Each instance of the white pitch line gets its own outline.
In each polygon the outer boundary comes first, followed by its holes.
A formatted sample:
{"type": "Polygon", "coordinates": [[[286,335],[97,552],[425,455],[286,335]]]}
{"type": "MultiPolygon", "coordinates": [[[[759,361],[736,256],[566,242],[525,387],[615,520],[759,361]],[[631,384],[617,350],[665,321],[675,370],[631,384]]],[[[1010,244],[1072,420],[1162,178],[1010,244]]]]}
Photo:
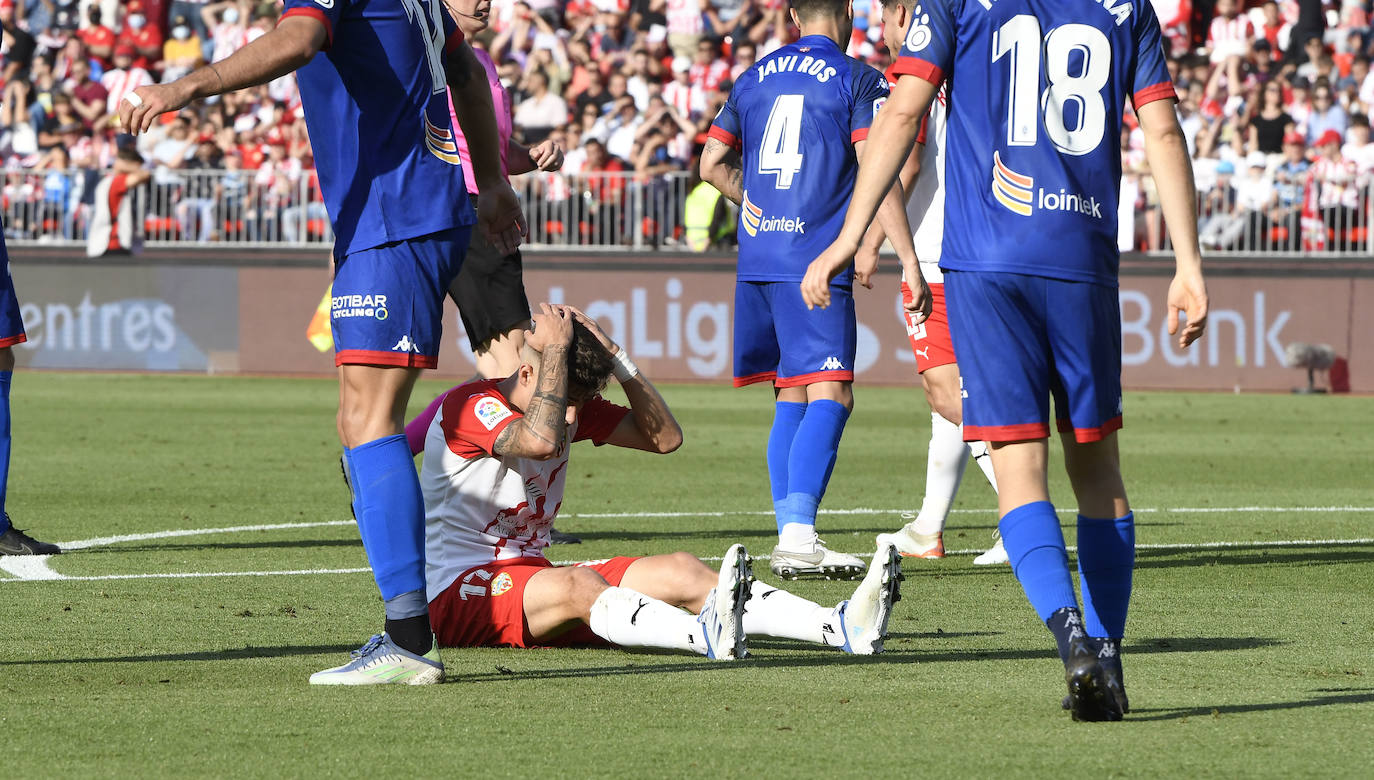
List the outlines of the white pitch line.
{"type": "Polygon", "coordinates": [[[181,529],[104,537],[60,543],[59,547],[64,551],[106,546],[128,542],[202,535],[307,528],[344,525],[354,525],[353,521],[331,521],[269,524],[199,529],[181,529]]]}
{"type": "MultiPolygon", "coordinates": [[[[370,573],[370,568],[347,568],[343,569],[309,569],[266,571],[218,572],[194,572],[102,575],[84,576],[60,576],[56,579],[63,581],[87,581],[155,579],[182,579],[205,578],[286,576],[349,574],[370,573]]],[[[20,580],[0,580],[0,582],[15,582],[20,580]]]]}
{"type": "MultiPolygon", "coordinates": [[[[1270,506],[1242,506],[1238,507],[1155,507],[1133,508],[1133,514],[1167,513],[1178,514],[1198,514],[1240,512],[1264,512],[1273,513],[1296,512],[1321,513],[1374,513],[1374,507],[1354,506],[1300,506],[1292,507],[1270,506]]],[[[648,512],[580,513],[561,513],[559,517],[593,519],[758,516],[771,516],[775,513],[770,510],[754,511],[694,511],[648,512]]],[[[898,515],[910,509],[855,508],[851,509],[822,509],[817,513],[822,516],[885,515],[898,515]]],[[[995,514],[995,508],[981,509],[950,509],[950,514],[995,514]]],[[[1076,509],[1059,508],[1058,514],[1076,515],[1076,509]]]]}
{"type": "MultiPolygon", "coordinates": [[[[0,556],[0,570],[13,574],[14,578],[0,578],[0,583],[67,580],[80,581],[258,576],[285,576],[319,574],[349,574],[369,572],[367,568],[226,572],[202,572],[76,576],[63,575],[49,568],[49,556],[0,556]]],[[[78,550],[130,542],[192,536],[354,525],[351,520],[265,524],[197,529],[180,529],[102,537],[63,543],[59,545],[65,550],[78,550]]],[[[1136,550],[1181,550],[1358,545],[1374,543],[1374,538],[1232,541],[1156,544],[1136,544],[1136,550]]],[[[1134,513],[1205,513],[1238,512],[1374,513],[1374,507],[1337,506],[1277,507],[1272,506],[1226,507],[1136,508],[1134,513]]],[[[715,512],[646,512],[565,514],[570,518],[615,518],[765,516],[774,513],[765,511],[719,511],[715,512]]],[[[867,508],[822,510],[821,514],[840,515],[862,515],[893,514],[902,511],[867,508]]],[[[983,553],[983,549],[947,550],[946,555],[974,555],[983,553]]],[[[956,513],[986,513],[993,510],[960,509],[956,513]]],[[[720,557],[706,557],[703,561],[720,561],[720,557]]],[[[862,557],[871,557],[872,553],[857,553],[862,557]]],[[[1063,514],[1074,510],[1058,510],[1063,514]]]]}
{"type": "MultiPolygon", "coordinates": [[[[347,568],[343,569],[308,569],[271,571],[203,572],[97,575],[89,576],[67,576],[48,571],[39,576],[25,577],[21,574],[18,579],[0,579],[0,583],[47,581],[94,581],[150,579],[176,579],[351,574],[371,573],[369,568],[347,568]]],[[[1135,549],[1162,550],[1191,550],[1247,548],[1309,547],[1374,545],[1374,537],[1347,539],[1319,539],[1252,541],[1232,541],[1156,544],[1138,544],[1135,549]]],[[[18,566],[10,567],[12,562],[26,561],[44,563],[47,556],[38,556],[33,558],[9,557],[4,558],[7,570],[19,575],[18,566]]],[[[946,550],[946,555],[976,555],[986,551],[981,549],[946,550]]],[[[721,562],[721,556],[699,558],[707,562],[721,562]]],[[[583,563],[588,561],[552,561],[560,565],[583,563]]],[[[854,553],[859,557],[871,557],[873,553],[854,553]]],[[[1068,552],[1076,552],[1076,546],[1067,546],[1068,552]]]]}

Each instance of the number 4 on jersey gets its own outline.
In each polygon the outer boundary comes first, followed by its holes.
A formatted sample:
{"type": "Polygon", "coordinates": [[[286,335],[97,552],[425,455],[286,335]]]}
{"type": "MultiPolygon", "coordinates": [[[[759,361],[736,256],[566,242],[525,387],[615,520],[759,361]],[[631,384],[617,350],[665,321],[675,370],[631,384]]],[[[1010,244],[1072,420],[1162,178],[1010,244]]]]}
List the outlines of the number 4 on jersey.
{"type": "Polygon", "coordinates": [[[804,156],[801,152],[801,129],[805,95],[795,94],[777,96],[769,114],[759,151],[759,174],[776,174],[776,188],[780,190],[790,189],[794,177],[801,169],[804,156]]]}

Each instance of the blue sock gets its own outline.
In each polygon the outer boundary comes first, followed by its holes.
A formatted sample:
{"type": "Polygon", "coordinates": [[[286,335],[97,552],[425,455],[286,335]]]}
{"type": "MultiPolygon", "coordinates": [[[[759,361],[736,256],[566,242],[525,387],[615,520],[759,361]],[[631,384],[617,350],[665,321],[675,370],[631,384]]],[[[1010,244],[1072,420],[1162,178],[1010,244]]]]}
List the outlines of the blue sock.
{"type": "Polygon", "coordinates": [[[1116,519],[1089,518],[1079,514],[1077,525],[1078,560],[1086,631],[1090,637],[1119,639],[1123,637],[1132,587],[1132,576],[1135,554],[1135,537],[1133,512],[1116,519]]]}
{"type": "Polygon", "coordinates": [[[775,407],[775,415],[767,446],[767,461],[771,490],[779,532],[781,532],[784,514],[789,511],[786,500],[788,493],[788,458],[798,429],[806,412],[806,404],[793,402],[776,402],[775,407]]]}
{"type": "Polygon", "coordinates": [[[1030,602],[1042,621],[1046,621],[1058,610],[1068,608],[1077,611],[1077,601],[1067,560],[1066,546],[1054,507],[1049,501],[1038,501],[1017,507],[1004,515],[998,523],[1002,538],[1015,574],[1030,602]]]}
{"type": "Polygon", "coordinates": [[[0,371],[0,534],[8,531],[10,524],[8,519],[4,512],[10,461],[11,441],[10,402],[10,389],[12,377],[12,371],[0,371]]]}
{"type": "Polygon", "coordinates": [[[789,454],[787,472],[787,514],[779,517],[779,529],[786,521],[814,525],[816,512],[835,462],[839,443],[850,411],[843,404],[829,400],[819,400],[807,404],[804,416],[798,428],[789,454]]]}
{"type": "Polygon", "coordinates": [[[392,619],[410,618],[428,613],[423,595],[418,601],[407,594],[425,593],[424,514],[423,501],[412,455],[404,434],[394,434],[344,451],[354,497],[353,506],[362,539],[375,580],[387,605],[387,618],[392,619]],[[395,610],[411,614],[392,614],[395,610]]]}

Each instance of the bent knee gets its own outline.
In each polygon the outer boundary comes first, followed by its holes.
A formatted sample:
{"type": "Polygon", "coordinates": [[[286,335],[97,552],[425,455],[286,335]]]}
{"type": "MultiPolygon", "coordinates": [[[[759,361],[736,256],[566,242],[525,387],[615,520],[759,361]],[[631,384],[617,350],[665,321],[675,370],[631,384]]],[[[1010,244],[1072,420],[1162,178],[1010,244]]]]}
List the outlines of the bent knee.
{"type": "Polygon", "coordinates": [[[932,410],[948,421],[956,425],[962,424],[962,398],[957,388],[948,388],[940,386],[926,386],[925,391],[926,398],[932,410]]]}
{"type": "Polygon", "coordinates": [[[597,599],[610,585],[596,570],[586,567],[575,566],[568,567],[567,580],[568,603],[573,613],[580,615],[584,615],[590,612],[591,607],[597,599]]]}

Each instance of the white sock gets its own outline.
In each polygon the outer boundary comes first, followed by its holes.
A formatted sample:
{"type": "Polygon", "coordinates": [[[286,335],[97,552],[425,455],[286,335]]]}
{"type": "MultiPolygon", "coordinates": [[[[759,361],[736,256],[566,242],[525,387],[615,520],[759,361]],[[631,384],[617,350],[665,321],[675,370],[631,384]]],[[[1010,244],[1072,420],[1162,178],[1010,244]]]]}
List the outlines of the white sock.
{"type": "Polygon", "coordinates": [[[752,584],[750,597],[747,601],[743,621],[746,636],[760,635],[831,645],[844,642],[839,636],[838,620],[833,608],[827,608],[783,590],[756,581],[752,584]],[[827,635],[833,640],[826,642],[827,635]]]}
{"type": "Polygon", "coordinates": [[[985,475],[994,492],[997,492],[997,484],[990,453],[990,449],[986,442],[968,442],[969,452],[985,475]]]}
{"type": "Polygon", "coordinates": [[[705,655],[706,647],[696,617],[678,608],[630,589],[619,587],[608,587],[591,606],[589,626],[594,633],[612,643],[624,647],[652,647],[690,651],[705,655]]]}
{"type": "Polygon", "coordinates": [[[931,535],[942,532],[951,506],[965,469],[969,450],[963,440],[962,428],[950,422],[937,413],[932,412],[932,432],[928,450],[927,470],[924,499],[919,513],[912,525],[916,532],[925,535],[931,535]]]}
{"type": "Polygon", "coordinates": [[[784,525],[779,535],[779,547],[786,551],[810,553],[814,551],[815,545],[818,538],[814,525],[803,523],[789,522],[784,525]]]}

